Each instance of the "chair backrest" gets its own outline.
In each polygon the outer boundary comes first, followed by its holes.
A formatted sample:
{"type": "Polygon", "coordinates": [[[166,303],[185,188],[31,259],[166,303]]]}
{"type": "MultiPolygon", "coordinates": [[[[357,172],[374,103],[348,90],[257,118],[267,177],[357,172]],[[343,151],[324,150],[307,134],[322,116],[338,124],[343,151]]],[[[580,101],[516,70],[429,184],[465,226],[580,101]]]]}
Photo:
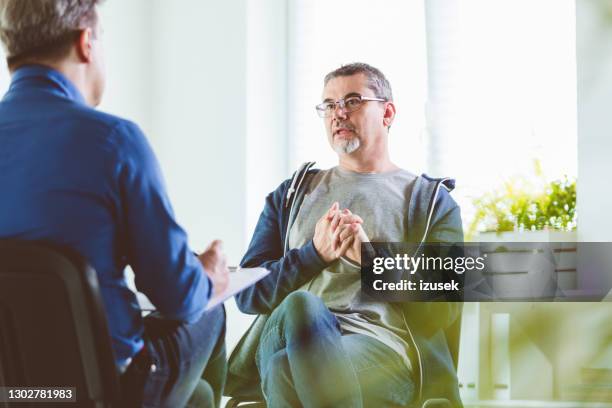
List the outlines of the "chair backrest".
{"type": "Polygon", "coordinates": [[[119,399],[119,379],[95,271],[79,255],[68,249],[41,243],[0,240],[0,386],[29,387],[75,387],[79,407],[114,406],[119,399]]]}

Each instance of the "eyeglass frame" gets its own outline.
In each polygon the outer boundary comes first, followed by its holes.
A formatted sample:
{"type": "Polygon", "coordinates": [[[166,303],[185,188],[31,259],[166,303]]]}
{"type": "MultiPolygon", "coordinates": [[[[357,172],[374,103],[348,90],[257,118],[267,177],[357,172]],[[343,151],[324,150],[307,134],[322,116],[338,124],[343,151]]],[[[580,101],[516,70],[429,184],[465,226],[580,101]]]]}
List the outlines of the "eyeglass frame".
{"type": "Polygon", "coordinates": [[[337,108],[339,107],[349,113],[355,112],[361,108],[364,104],[363,102],[375,101],[380,102],[390,102],[385,98],[373,97],[369,97],[363,96],[357,93],[350,93],[339,99],[335,101],[331,100],[322,102],[314,107],[320,117],[323,118],[331,117],[337,108]],[[359,98],[360,102],[359,106],[353,110],[348,110],[346,107],[346,100],[351,98],[359,98]],[[327,116],[326,114],[326,110],[319,108],[325,105],[330,104],[333,103],[334,107],[327,116]]]}

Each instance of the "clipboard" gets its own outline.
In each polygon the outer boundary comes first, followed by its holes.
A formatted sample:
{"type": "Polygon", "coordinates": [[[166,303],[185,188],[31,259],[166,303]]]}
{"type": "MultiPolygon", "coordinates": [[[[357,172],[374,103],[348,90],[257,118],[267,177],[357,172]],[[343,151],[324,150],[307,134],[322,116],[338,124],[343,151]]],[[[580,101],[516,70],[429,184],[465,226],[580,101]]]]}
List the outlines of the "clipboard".
{"type": "MultiPolygon", "coordinates": [[[[205,309],[207,311],[222,303],[239,292],[254,284],[269,274],[271,272],[264,268],[251,268],[229,267],[229,280],[228,285],[224,291],[216,296],[212,297],[209,301],[205,309]]],[[[143,293],[137,291],[136,295],[141,311],[148,312],[156,311],[155,307],[143,293]]]]}
{"type": "Polygon", "coordinates": [[[240,292],[268,275],[270,271],[264,268],[251,268],[229,267],[230,272],[228,285],[224,291],[210,299],[205,309],[207,311],[222,303],[229,298],[240,292]]]}

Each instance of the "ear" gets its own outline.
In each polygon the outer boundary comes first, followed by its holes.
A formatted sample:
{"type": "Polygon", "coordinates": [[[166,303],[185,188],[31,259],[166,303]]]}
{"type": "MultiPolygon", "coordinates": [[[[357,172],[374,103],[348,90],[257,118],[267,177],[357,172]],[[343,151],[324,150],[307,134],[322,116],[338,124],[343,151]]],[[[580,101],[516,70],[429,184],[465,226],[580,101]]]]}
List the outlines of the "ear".
{"type": "Polygon", "coordinates": [[[395,106],[394,106],[393,102],[387,102],[386,104],[384,113],[383,118],[383,123],[386,128],[389,128],[393,122],[396,112],[395,106]]]}
{"type": "Polygon", "coordinates": [[[81,30],[77,40],[77,54],[81,62],[87,63],[91,61],[92,55],[92,47],[93,33],[91,28],[86,28],[81,30]]]}

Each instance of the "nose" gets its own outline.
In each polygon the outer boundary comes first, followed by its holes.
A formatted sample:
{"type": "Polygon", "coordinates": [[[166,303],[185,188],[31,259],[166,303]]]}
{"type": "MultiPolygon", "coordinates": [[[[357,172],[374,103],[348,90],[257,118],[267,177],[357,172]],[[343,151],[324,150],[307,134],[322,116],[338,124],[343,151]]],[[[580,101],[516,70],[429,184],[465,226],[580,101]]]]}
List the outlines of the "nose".
{"type": "Polygon", "coordinates": [[[334,118],[340,118],[345,119],[347,116],[347,112],[345,107],[343,103],[336,103],[334,111],[334,118]]]}

